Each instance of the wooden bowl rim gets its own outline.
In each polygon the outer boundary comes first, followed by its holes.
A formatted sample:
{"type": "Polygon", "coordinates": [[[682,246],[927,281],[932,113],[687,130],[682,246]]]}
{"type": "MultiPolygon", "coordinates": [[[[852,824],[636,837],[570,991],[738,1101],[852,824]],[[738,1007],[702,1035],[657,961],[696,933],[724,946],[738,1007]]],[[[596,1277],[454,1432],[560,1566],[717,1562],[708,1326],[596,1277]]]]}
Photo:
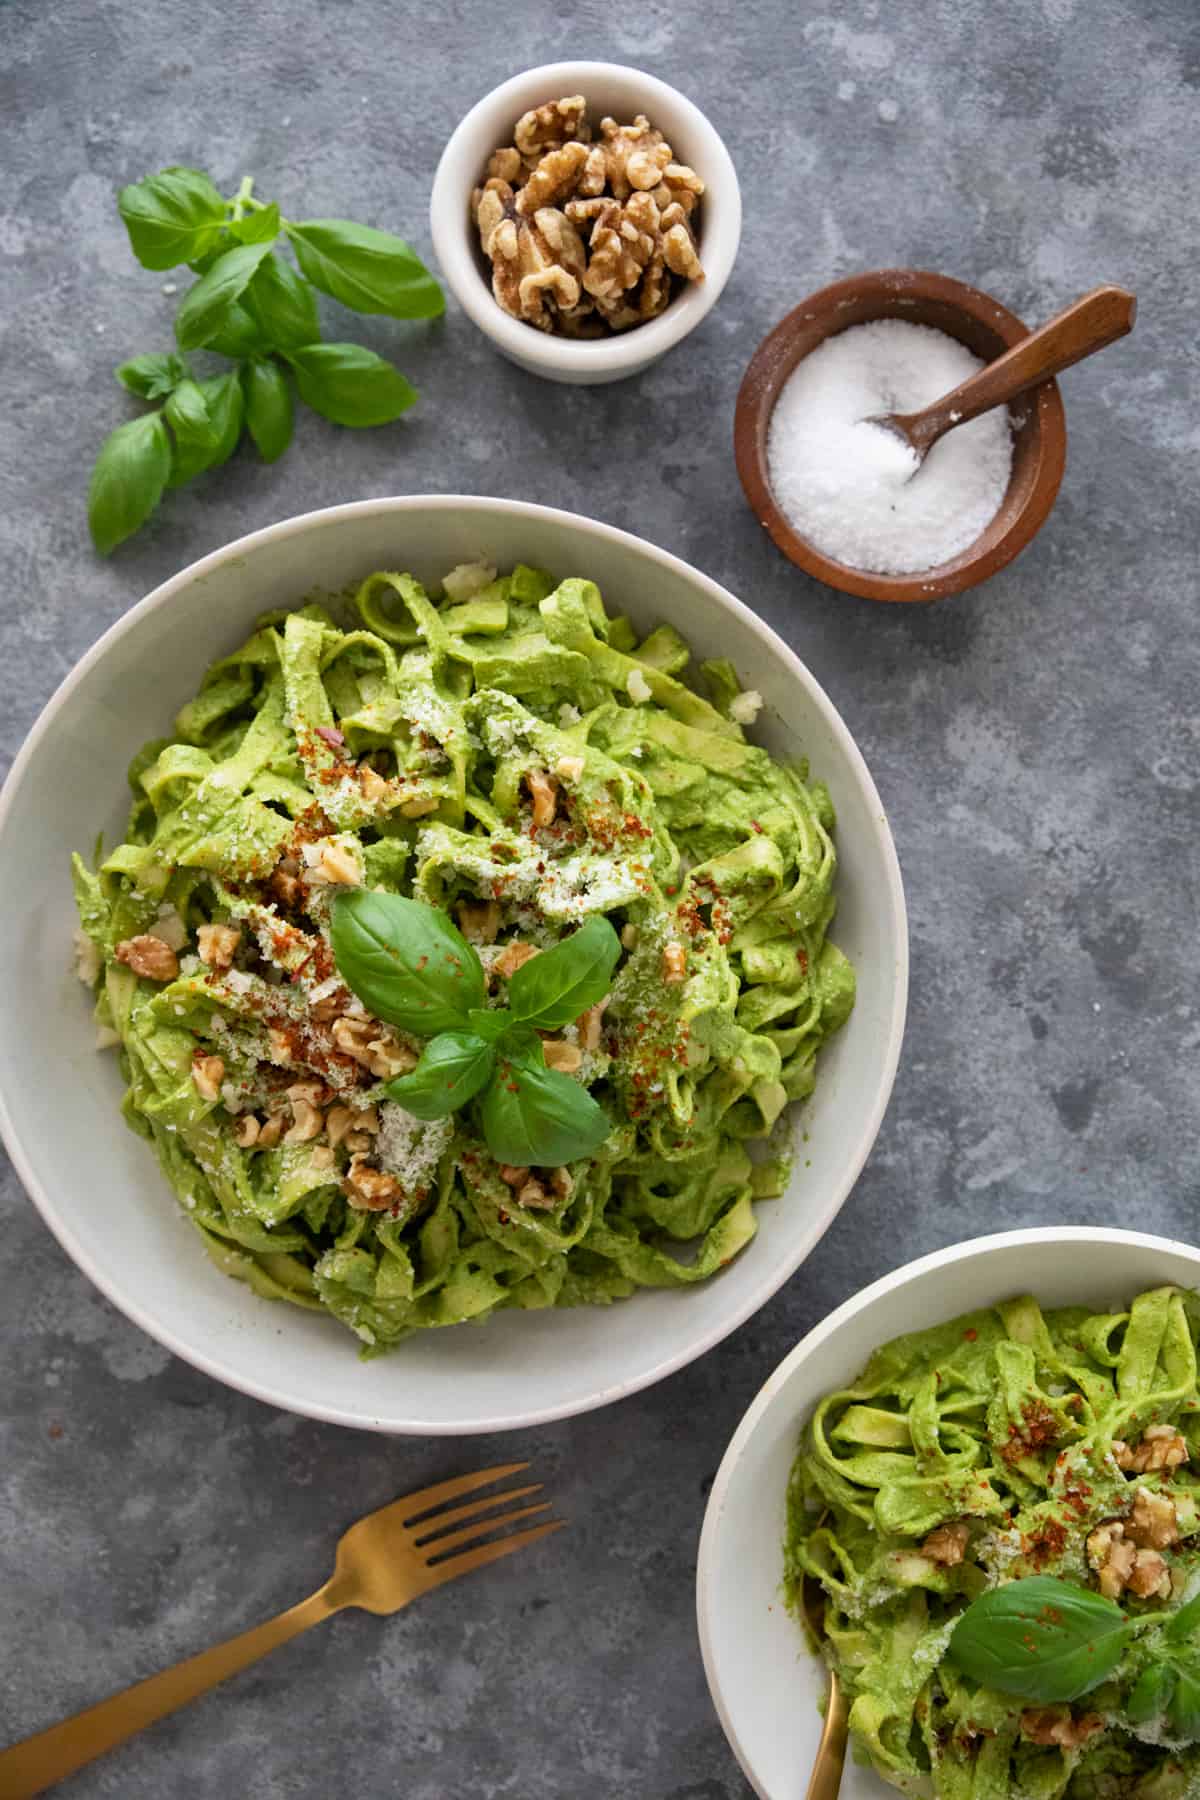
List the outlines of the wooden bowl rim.
{"type": "Polygon", "coordinates": [[[954,308],[978,324],[991,328],[1008,347],[1030,334],[1025,322],[991,295],[957,279],[924,269],[888,268],[851,275],[814,292],[787,313],[759,344],[743,376],[735,406],[734,445],[736,467],[749,504],[777,546],[798,567],[834,589],[867,599],[888,602],[926,602],[952,595],[984,582],[1014,559],[1030,542],[1051,512],[1065,468],[1067,434],[1064,407],[1057,381],[1045,382],[1024,397],[1033,417],[1035,459],[1032,485],[1000,537],[980,552],[977,542],[949,561],[914,574],[890,575],[853,568],[824,555],[796,532],[774,499],[765,450],[766,428],[784,384],[802,358],[788,359],[787,352],[801,328],[809,328],[824,317],[834,328],[822,331],[821,343],[863,319],[837,325],[837,314],[846,302],[871,296],[934,302],[954,308]]]}

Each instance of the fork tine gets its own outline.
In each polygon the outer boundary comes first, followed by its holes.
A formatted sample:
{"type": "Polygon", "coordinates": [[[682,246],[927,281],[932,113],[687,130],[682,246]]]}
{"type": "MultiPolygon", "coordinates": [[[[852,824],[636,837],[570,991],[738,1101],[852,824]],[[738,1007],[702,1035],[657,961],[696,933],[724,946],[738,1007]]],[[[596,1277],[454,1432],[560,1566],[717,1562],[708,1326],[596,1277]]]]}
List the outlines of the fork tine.
{"type": "Polygon", "coordinates": [[[545,1484],[539,1483],[513,1489],[507,1488],[498,1493],[474,1499],[459,1507],[441,1510],[420,1520],[412,1529],[413,1542],[418,1547],[423,1547],[445,1529],[483,1514],[492,1509],[542,1491],[545,1484]]]}
{"type": "Polygon", "coordinates": [[[437,1585],[457,1578],[511,1554],[565,1526],[566,1520],[553,1520],[469,1550],[427,1568],[427,1577],[431,1585],[437,1585]]]}
{"type": "Polygon", "coordinates": [[[550,1509],[552,1502],[539,1502],[496,1517],[478,1519],[472,1523],[428,1541],[422,1547],[422,1557],[427,1563],[439,1558],[446,1552],[487,1536],[521,1519],[550,1509]]]}
{"type": "Polygon", "coordinates": [[[456,1499],[484,1486],[521,1472],[530,1466],[526,1461],[496,1466],[429,1486],[390,1504],[401,1516],[402,1522],[407,1526],[443,1501],[456,1499]]]}

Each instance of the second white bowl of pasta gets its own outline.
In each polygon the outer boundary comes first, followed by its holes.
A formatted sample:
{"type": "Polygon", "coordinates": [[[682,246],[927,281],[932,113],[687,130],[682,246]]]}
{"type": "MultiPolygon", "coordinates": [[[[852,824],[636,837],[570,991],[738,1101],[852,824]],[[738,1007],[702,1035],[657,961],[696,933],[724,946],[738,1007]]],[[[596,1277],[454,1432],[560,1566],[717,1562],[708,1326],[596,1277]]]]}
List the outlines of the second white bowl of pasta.
{"type": "Polygon", "coordinates": [[[4,1134],[28,1189],[68,1251],[108,1295],[163,1342],[214,1375],[274,1403],[353,1425],[392,1431],[461,1432],[508,1428],[602,1404],[671,1372],[744,1320],[801,1262],[847,1194],[879,1126],[899,1051],[908,960],[899,872],[876,792],[844,725],[806,669],[736,600],[679,561],[607,526],[511,501],[411,498],[347,505],[258,532],[169,581],[110,630],[49,703],[10,775],[0,807],[0,882],[9,888],[0,1084],[4,1134]],[[73,921],[64,871],[73,852],[83,988],[66,975],[73,921]]]}
{"type": "Polygon", "coordinates": [[[1188,1716],[1186,1683],[1157,1690],[1144,1714],[1132,1696],[1147,1668],[1161,1659],[1167,1622],[1200,1587],[1200,1510],[1196,1502],[1200,1251],[1176,1242],[1121,1230],[1063,1227],[1012,1232],[955,1245],[899,1269],[847,1301],[809,1334],[772,1373],[735,1432],[710,1493],[697,1564],[697,1620],[709,1688],[728,1739],[759,1800],[803,1800],[822,1736],[826,1667],[809,1648],[795,1607],[804,1570],[816,1575],[853,1712],[841,1800],[880,1800],[897,1790],[935,1800],[958,1794],[1051,1796],[1060,1800],[1186,1800],[1200,1789],[1200,1720],[1188,1716]],[[1057,1627],[1062,1594],[1083,1609],[1085,1629],[1065,1688],[1036,1633],[1057,1627]],[[996,1672],[1015,1619],[1015,1668],[996,1672]],[[1105,1668],[1089,1666],[1108,1647],[1115,1653],[1105,1668]]]}

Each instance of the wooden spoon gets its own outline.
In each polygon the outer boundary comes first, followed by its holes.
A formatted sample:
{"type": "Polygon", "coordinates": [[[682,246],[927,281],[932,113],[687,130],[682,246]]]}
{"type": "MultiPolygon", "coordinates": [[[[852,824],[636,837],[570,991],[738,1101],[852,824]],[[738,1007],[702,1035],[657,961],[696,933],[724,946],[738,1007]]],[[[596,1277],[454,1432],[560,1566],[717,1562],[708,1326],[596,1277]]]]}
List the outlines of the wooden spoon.
{"type": "Polygon", "coordinates": [[[1004,404],[1124,336],[1132,329],[1136,315],[1136,297],[1118,286],[1097,287],[933,404],[913,413],[877,415],[868,422],[893,431],[905,440],[917,458],[915,474],[930,449],[945,433],[991,409],[1004,404]]]}

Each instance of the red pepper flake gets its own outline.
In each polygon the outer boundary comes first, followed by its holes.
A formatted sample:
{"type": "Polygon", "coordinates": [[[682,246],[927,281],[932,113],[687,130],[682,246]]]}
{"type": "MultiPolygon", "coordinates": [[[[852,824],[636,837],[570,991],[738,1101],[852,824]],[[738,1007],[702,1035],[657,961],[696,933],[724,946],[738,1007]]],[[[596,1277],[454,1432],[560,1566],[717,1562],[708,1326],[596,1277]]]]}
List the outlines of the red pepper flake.
{"type": "Polygon", "coordinates": [[[761,835],[764,829],[759,821],[752,819],[750,822],[754,832],[761,835]]]}
{"type": "Polygon", "coordinates": [[[978,1331],[973,1328],[968,1328],[963,1334],[966,1341],[971,1342],[977,1341],[978,1337],[978,1331]]]}

